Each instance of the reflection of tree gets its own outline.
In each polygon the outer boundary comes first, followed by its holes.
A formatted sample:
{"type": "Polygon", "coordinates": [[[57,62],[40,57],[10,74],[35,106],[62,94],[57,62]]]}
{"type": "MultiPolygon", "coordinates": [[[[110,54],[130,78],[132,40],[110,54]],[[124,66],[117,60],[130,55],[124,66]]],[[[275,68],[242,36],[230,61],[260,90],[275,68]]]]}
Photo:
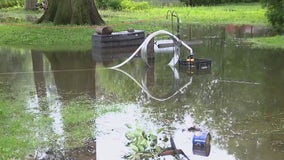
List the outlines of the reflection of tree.
{"type": "Polygon", "coordinates": [[[273,54],[268,51],[267,50],[268,53],[264,55],[261,59],[265,67],[265,76],[263,77],[265,85],[262,92],[266,95],[265,100],[272,106],[276,109],[276,107],[279,111],[283,111],[283,107],[284,101],[283,97],[284,89],[284,73],[283,60],[284,58],[283,51],[280,50],[273,54]]]}
{"type": "Polygon", "coordinates": [[[33,69],[34,73],[34,77],[36,89],[37,95],[40,97],[38,98],[42,98],[46,97],[46,86],[44,74],[43,61],[43,59],[42,52],[38,51],[33,51],[32,49],[31,53],[33,69]]]}
{"type": "Polygon", "coordinates": [[[91,53],[90,51],[80,52],[62,51],[58,52],[45,52],[45,55],[48,59],[51,65],[51,68],[54,74],[55,83],[59,94],[61,96],[65,99],[77,97],[79,95],[86,94],[92,97],[95,97],[95,63],[92,59],[91,53]]]}
{"type": "MultiPolygon", "coordinates": [[[[58,94],[55,94],[55,100],[52,94],[47,97],[46,88],[46,80],[44,76],[43,59],[42,53],[34,51],[32,53],[32,58],[35,82],[37,94],[39,98],[49,97],[45,100],[49,115],[53,119],[52,128],[52,133],[47,134],[46,140],[51,141],[56,141],[55,146],[52,146],[54,150],[61,148],[74,148],[66,151],[65,156],[69,158],[74,158],[83,156],[88,157],[92,157],[96,156],[94,152],[88,152],[90,148],[95,149],[96,145],[94,141],[90,140],[88,146],[78,147],[82,145],[83,139],[93,136],[91,130],[86,128],[91,128],[89,121],[93,120],[96,111],[93,107],[93,99],[95,96],[95,62],[92,60],[90,51],[82,52],[45,52],[44,54],[49,60],[55,83],[55,87],[51,85],[48,89],[56,89],[58,94]],[[56,97],[62,97],[64,101],[62,101],[56,97]]],[[[41,135],[44,130],[47,133],[47,129],[37,131],[41,135]]]]}
{"type": "Polygon", "coordinates": [[[225,33],[225,27],[220,25],[197,25],[191,24],[187,26],[185,31],[183,31],[187,33],[188,37],[184,37],[190,41],[199,40],[205,41],[204,42],[204,44],[210,47],[223,47],[226,40],[225,33]]]}
{"type": "Polygon", "coordinates": [[[27,58],[25,54],[29,51],[22,49],[4,48],[0,47],[0,52],[1,56],[0,63],[0,72],[6,73],[15,71],[21,71],[26,67],[25,65],[27,62],[27,58]],[[8,53],[10,54],[5,54],[8,53]]]}

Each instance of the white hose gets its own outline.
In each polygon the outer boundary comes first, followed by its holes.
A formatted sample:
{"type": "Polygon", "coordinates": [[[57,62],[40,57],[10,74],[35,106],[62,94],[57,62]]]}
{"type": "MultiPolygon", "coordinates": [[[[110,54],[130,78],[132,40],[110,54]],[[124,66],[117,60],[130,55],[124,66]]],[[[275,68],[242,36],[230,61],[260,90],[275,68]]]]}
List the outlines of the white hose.
{"type": "Polygon", "coordinates": [[[173,34],[167,31],[163,30],[159,30],[159,31],[154,32],[147,37],[144,41],[136,50],[132,55],[123,62],[119,64],[112,67],[108,67],[111,69],[115,69],[118,68],[122,66],[128,62],[133,58],[135,57],[137,53],[141,50],[141,57],[148,66],[149,64],[148,65],[147,51],[147,47],[151,40],[155,37],[159,35],[164,34],[171,36],[171,38],[177,43],[173,43],[175,44],[175,52],[173,57],[169,63],[168,65],[173,66],[178,62],[180,54],[180,46],[184,46],[185,47],[190,51],[190,55],[193,55],[193,51],[191,47],[190,47],[173,34]]]}

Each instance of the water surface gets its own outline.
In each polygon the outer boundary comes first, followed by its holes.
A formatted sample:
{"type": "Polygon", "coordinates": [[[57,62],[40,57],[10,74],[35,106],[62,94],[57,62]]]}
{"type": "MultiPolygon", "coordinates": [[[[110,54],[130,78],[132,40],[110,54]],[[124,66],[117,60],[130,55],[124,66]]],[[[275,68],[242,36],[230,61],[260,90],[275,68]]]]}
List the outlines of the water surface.
{"type": "MultiPolygon", "coordinates": [[[[25,109],[40,119],[40,117],[47,116],[53,119],[52,124],[48,129],[51,135],[42,133],[42,128],[35,130],[35,137],[40,135],[47,139],[56,139],[59,148],[76,147],[76,133],[72,132],[73,127],[68,125],[64,114],[69,102],[88,103],[89,109],[99,113],[93,116],[93,121],[88,122],[86,136],[96,138],[96,159],[120,159],[131,151],[127,144],[125,133],[132,129],[127,128],[126,124],[142,128],[148,131],[155,131],[160,128],[165,128],[165,135],[172,135],[178,148],[182,149],[191,159],[215,159],[248,160],[254,159],[271,160],[269,159],[280,160],[284,158],[284,99],[284,83],[283,50],[254,49],[244,42],[242,38],[268,35],[267,30],[251,26],[211,26],[202,28],[198,26],[187,26],[183,31],[183,40],[191,43],[196,57],[212,59],[212,67],[210,71],[203,72],[176,67],[172,69],[167,65],[173,54],[156,54],[150,68],[138,57],[126,64],[119,70],[105,69],[121,62],[125,59],[97,58],[93,50],[81,51],[64,51],[46,52],[30,50],[21,50],[9,48],[0,48],[0,77],[1,99],[8,97],[14,97],[16,101],[25,104],[25,109]],[[184,130],[194,125],[198,126],[212,134],[211,152],[208,157],[193,155],[192,150],[192,133],[184,130]]],[[[83,116],[78,113],[78,117],[83,116]]],[[[173,159],[169,155],[168,159],[173,159]]]]}

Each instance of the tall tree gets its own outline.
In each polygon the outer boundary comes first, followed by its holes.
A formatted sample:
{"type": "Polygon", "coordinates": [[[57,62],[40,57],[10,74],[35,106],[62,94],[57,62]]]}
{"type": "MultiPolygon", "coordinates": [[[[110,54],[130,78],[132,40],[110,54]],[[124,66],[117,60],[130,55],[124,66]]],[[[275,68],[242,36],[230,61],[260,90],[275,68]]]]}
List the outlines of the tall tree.
{"type": "Polygon", "coordinates": [[[99,13],[94,3],[94,0],[48,0],[48,5],[43,15],[38,21],[38,23],[47,22],[52,22],[55,24],[95,24],[99,25],[100,24],[104,24],[104,22],[99,13]]]}

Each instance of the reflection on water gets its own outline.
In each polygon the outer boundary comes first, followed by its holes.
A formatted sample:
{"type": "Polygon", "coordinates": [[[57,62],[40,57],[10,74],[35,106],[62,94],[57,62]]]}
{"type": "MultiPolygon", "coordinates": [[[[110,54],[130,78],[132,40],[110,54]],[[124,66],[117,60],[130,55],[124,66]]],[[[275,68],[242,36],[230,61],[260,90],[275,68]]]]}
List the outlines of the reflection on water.
{"type": "MultiPolygon", "coordinates": [[[[174,92],[173,94],[169,95],[170,94],[168,92],[166,97],[160,97],[162,98],[156,97],[152,95],[151,94],[147,86],[148,82],[150,83],[152,83],[148,81],[146,82],[143,78],[141,84],[133,77],[126,72],[120,69],[113,69],[120,72],[124,74],[134,81],[147,95],[147,97],[153,99],[157,101],[164,101],[169,100],[175,96],[180,93],[183,93],[190,84],[191,86],[192,81],[192,77],[190,77],[188,82],[174,92]]],[[[176,68],[173,68],[174,75],[175,79],[179,80],[179,75],[177,71],[176,72],[176,68]]]]}
{"type": "MultiPolygon", "coordinates": [[[[34,139],[39,136],[45,139],[52,137],[56,140],[60,148],[75,148],[69,143],[76,140],[77,132],[70,131],[75,126],[84,126],[85,132],[93,132],[87,135],[96,139],[96,159],[120,159],[131,150],[126,145],[127,141],[124,135],[129,129],[125,125],[141,126],[152,131],[164,127],[166,133],[173,136],[177,146],[183,150],[191,159],[212,159],[247,160],[245,159],[282,160],[284,155],[284,118],[284,102],[283,98],[284,84],[283,50],[268,50],[252,49],[237,43],[239,45],[228,45],[232,34],[241,33],[237,38],[262,35],[256,32],[261,29],[247,27],[234,29],[230,26],[224,27],[216,26],[200,27],[192,26],[184,29],[184,39],[190,41],[194,39],[203,41],[197,45],[192,45],[195,55],[200,58],[207,58],[212,60],[212,67],[210,72],[194,72],[177,67],[172,70],[167,64],[172,57],[171,53],[163,54],[157,54],[151,68],[145,65],[141,59],[137,57],[121,68],[128,76],[117,71],[104,69],[105,65],[112,66],[123,61],[125,59],[103,61],[103,55],[98,61],[91,51],[77,52],[47,52],[20,50],[0,48],[0,84],[1,98],[18,96],[15,100],[27,105],[26,110],[38,116],[34,123],[47,116],[52,119],[51,126],[45,130],[52,130],[47,134],[43,127],[36,130],[34,139]],[[212,134],[211,152],[208,157],[193,155],[192,150],[192,133],[183,130],[194,125],[199,126],[212,134]],[[84,111],[83,104],[90,99],[94,102],[89,105],[91,111],[97,112],[109,107],[119,108],[106,111],[102,114],[93,114],[95,120],[81,123],[80,118],[84,117],[87,112],[77,113],[77,123],[70,125],[66,125],[70,119],[65,116],[68,103],[75,100],[84,111]],[[81,95],[89,98],[80,99],[81,95]]],[[[170,155],[165,159],[173,159],[170,155]]]]}

